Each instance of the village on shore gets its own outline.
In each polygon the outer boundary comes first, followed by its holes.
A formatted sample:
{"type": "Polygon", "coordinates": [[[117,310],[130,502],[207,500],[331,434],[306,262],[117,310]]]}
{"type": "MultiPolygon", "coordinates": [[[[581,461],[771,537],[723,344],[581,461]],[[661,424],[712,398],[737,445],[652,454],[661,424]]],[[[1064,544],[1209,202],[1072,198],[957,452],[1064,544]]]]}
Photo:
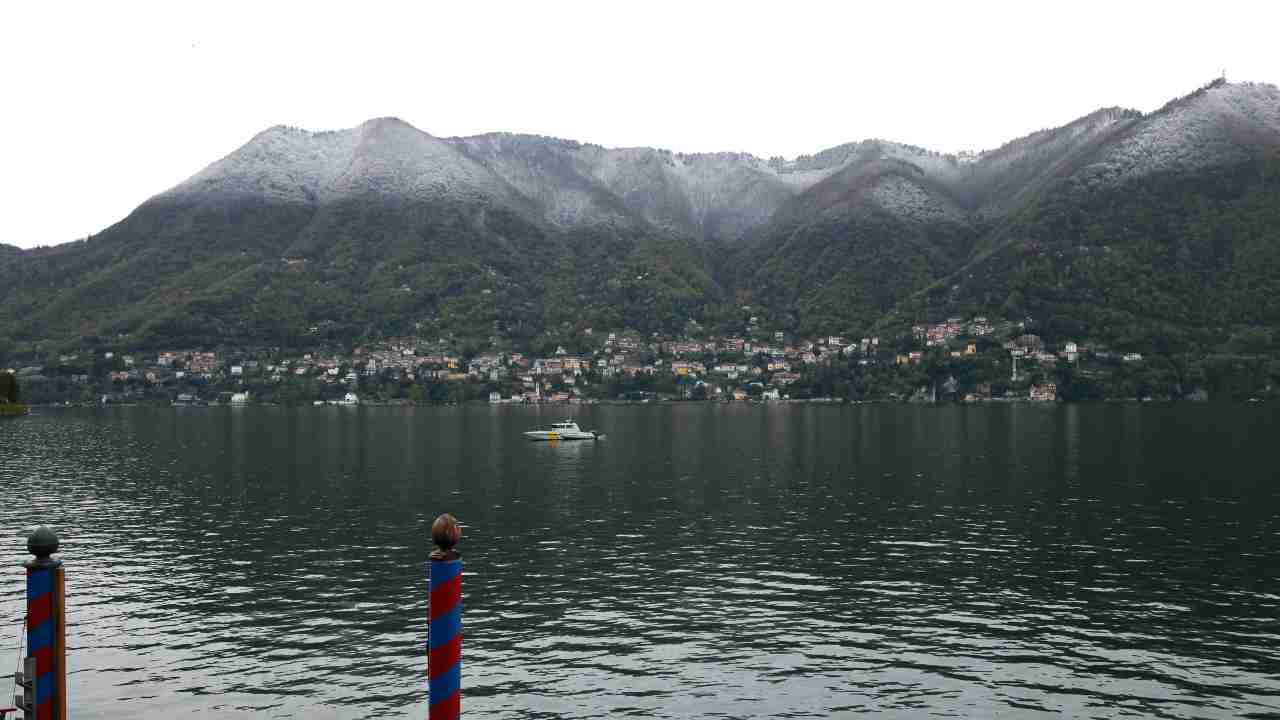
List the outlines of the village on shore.
{"type": "Polygon", "coordinates": [[[184,405],[284,404],[289,405],[434,404],[474,401],[521,404],[698,400],[731,402],[824,401],[972,402],[1095,399],[1198,399],[1193,389],[1177,397],[1150,392],[1161,384],[1142,379],[1143,356],[1070,341],[1050,348],[1027,321],[997,320],[979,316],[918,325],[895,337],[790,337],[783,331],[762,328],[754,317],[742,334],[719,336],[700,332],[695,322],[679,337],[645,336],[637,331],[580,329],[551,352],[536,355],[504,347],[500,338],[491,338],[492,349],[461,351],[447,339],[391,338],[342,350],[283,351],[277,348],[170,349],[148,354],[100,350],[61,354],[44,364],[9,368],[22,384],[28,402],[42,404],[146,403],[184,405]]]}

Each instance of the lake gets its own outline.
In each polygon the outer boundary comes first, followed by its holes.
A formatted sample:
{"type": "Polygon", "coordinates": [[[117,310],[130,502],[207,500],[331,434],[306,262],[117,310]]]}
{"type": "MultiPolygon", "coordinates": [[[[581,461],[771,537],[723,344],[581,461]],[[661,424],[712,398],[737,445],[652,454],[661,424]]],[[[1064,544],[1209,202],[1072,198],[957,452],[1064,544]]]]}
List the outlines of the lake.
{"type": "Polygon", "coordinates": [[[485,718],[874,716],[1280,718],[1280,416],[1269,405],[1012,405],[968,407],[671,404],[573,408],[576,420],[609,436],[591,443],[529,443],[519,432],[565,416],[568,408],[232,408],[49,410],[0,422],[0,663],[7,676],[23,614],[25,528],[44,522],[60,532],[67,569],[70,706],[76,718],[425,718],[426,572],[430,521],[447,510],[464,524],[463,712],[485,718]]]}

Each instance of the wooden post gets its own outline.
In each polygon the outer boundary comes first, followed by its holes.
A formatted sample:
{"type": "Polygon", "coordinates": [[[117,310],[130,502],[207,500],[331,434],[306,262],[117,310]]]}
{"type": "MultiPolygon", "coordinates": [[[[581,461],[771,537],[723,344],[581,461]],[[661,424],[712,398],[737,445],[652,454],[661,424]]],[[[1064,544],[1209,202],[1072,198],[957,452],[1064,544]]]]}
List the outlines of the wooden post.
{"type": "Polygon", "coordinates": [[[34,703],[34,714],[24,720],[66,720],[65,589],[62,560],[50,557],[59,550],[59,540],[50,528],[42,526],[34,531],[28,540],[28,551],[36,558],[25,563],[27,571],[27,656],[34,664],[34,674],[28,674],[27,679],[35,682],[34,703]]]}
{"type": "Polygon", "coordinates": [[[429,720],[453,720],[461,715],[461,678],[462,604],[461,599],[462,561],[459,554],[454,548],[460,538],[461,530],[456,520],[449,514],[438,516],[432,527],[432,535],[436,548],[431,554],[429,566],[429,653],[428,658],[429,720]]]}

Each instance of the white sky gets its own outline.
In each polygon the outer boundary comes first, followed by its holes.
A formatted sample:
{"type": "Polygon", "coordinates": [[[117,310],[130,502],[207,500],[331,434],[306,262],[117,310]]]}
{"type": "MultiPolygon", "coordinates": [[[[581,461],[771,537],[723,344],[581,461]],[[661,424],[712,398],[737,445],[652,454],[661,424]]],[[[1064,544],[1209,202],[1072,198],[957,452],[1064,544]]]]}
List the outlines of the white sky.
{"type": "Polygon", "coordinates": [[[1149,111],[1227,71],[1229,81],[1280,82],[1280,3],[1274,2],[1026,2],[712,2],[706,1],[552,2],[366,2],[331,5],[313,2],[124,3],[16,2],[0,6],[0,158],[0,242],[28,247],[77,239],[106,228],[149,197],[178,183],[270,126],[281,123],[316,130],[350,127],[372,117],[395,115],[436,136],[465,135],[498,130],[559,136],[609,146],[652,146],[687,152],[732,150],[789,157],[875,136],[944,151],[990,148],[1037,129],[1063,124],[1100,107],[1118,105],[1149,111]]]}

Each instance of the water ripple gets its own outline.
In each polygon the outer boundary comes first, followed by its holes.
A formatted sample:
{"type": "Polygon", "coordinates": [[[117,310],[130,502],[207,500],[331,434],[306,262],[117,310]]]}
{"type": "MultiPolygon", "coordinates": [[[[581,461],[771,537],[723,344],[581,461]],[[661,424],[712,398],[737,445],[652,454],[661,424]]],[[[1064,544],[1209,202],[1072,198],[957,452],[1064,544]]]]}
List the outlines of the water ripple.
{"type": "Polygon", "coordinates": [[[1203,408],[1068,407],[1051,413],[1018,408],[760,407],[584,408],[611,435],[607,443],[539,445],[517,439],[538,412],[510,408],[368,409],[346,414],[260,409],[191,413],[138,409],[44,413],[0,425],[0,537],[11,538],[0,557],[12,571],[0,574],[0,651],[14,638],[22,616],[21,536],[38,521],[60,529],[67,563],[72,702],[78,718],[421,717],[425,708],[427,526],[445,509],[464,519],[466,634],[464,678],[467,715],[490,718],[942,716],[1227,718],[1280,716],[1280,481],[1271,464],[1271,443],[1280,421],[1203,408]],[[1195,432],[1212,412],[1220,449],[1195,432]]]}

